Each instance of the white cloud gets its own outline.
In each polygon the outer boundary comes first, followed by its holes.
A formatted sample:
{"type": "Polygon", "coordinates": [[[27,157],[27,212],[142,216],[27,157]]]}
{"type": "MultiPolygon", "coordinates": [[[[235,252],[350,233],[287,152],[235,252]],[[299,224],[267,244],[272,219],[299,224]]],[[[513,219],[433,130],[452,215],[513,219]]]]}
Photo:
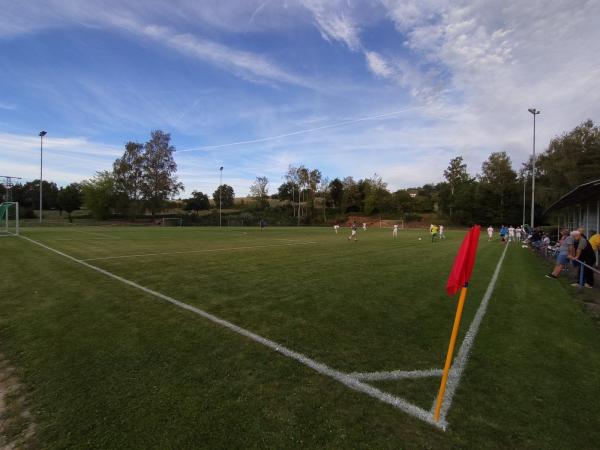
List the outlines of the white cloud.
{"type": "Polygon", "coordinates": [[[358,26],[351,15],[347,3],[342,1],[328,0],[303,0],[302,2],[306,8],[310,10],[315,17],[316,25],[324,39],[337,41],[342,43],[352,50],[359,50],[361,46],[359,35],[360,31],[358,26]]]}

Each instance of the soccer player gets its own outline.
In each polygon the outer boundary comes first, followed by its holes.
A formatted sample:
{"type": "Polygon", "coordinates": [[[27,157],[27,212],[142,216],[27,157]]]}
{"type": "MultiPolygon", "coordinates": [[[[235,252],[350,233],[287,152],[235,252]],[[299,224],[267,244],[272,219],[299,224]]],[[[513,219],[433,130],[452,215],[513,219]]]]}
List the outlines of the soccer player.
{"type": "Polygon", "coordinates": [[[393,229],[393,237],[397,237],[398,235],[398,224],[394,224],[393,229]]]}
{"type": "Polygon", "coordinates": [[[438,237],[438,226],[434,224],[433,223],[430,227],[430,231],[432,239],[431,238],[431,242],[434,242],[435,238],[438,237]]]}
{"type": "Polygon", "coordinates": [[[520,226],[518,226],[515,230],[516,243],[520,243],[522,238],[522,230],[520,226]]]}
{"type": "Polygon", "coordinates": [[[367,223],[365,222],[362,223],[362,228],[363,230],[367,230],[367,223]]]}
{"type": "Polygon", "coordinates": [[[340,226],[338,224],[335,224],[333,228],[334,228],[335,233],[337,236],[340,226]]]}
{"type": "Polygon", "coordinates": [[[508,229],[508,241],[509,243],[514,241],[515,239],[515,229],[511,224],[508,229]]]}
{"type": "Polygon", "coordinates": [[[492,241],[493,237],[493,232],[494,230],[492,226],[491,225],[487,228],[488,240],[488,241],[492,241]]]}
{"type": "Polygon", "coordinates": [[[357,226],[356,222],[352,222],[351,230],[351,234],[348,238],[349,242],[351,240],[357,241],[357,226]]]}
{"type": "Polygon", "coordinates": [[[439,238],[441,239],[445,239],[444,228],[444,226],[440,224],[439,227],[439,238]]]}

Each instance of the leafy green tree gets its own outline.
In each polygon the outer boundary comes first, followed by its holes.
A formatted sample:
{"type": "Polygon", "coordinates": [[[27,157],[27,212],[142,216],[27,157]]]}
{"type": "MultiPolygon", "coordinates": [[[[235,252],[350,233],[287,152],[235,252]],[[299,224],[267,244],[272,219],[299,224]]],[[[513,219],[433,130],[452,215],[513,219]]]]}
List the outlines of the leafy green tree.
{"type": "Polygon", "coordinates": [[[344,190],[344,186],[342,182],[339,178],[335,178],[329,183],[329,187],[328,189],[330,197],[333,203],[333,208],[339,208],[341,204],[344,190]]]}
{"type": "Polygon", "coordinates": [[[94,217],[99,220],[105,220],[111,215],[117,196],[114,179],[111,172],[106,171],[96,173],[95,177],[82,183],[81,191],[82,191],[84,203],[94,217]]]}
{"type": "Polygon", "coordinates": [[[342,213],[349,212],[355,212],[360,211],[361,205],[361,194],[357,182],[351,177],[346,177],[343,181],[343,186],[344,186],[342,199],[340,208],[342,213]]]}
{"type": "Polygon", "coordinates": [[[60,189],[57,198],[58,204],[61,210],[63,210],[67,213],[69,222],[73,223],[72,222],[72,212],[76,210],[80,209],[82,202],[82,198],[81,185],[77,183],[72,183],[67,186],[60,189]]]}
{"type": "Polygon", "coordinates": [[[125,146],[124,154],[113,163],[113,173],[116,191],[124,200],[124,212],[133,218],[141,211],[142,207],[141,202],[143,194],[144,182],[144,162],[145,158],[143,145],[135,142],[128,142],[125,146]]]}
{"type": "Polygon", "coordinates": [[[487,204],[494,207],[498,213],[499,222],[510,221],[514,221],[514,215],[506,217],[507,206],[510,210],[516,199],[515,196],[517,189],[517,173],[513,170],[511,160],[505,151],[492,153],[486,161],[482,165],[482,172],[480,176],[480,180],[485,191],[487,199],[487,204]]]}
{"type": "Polygon", "coordinates": [[[447,206],[451,220],[452,218],[452,213],[454,205],[454,200],[455,190],[462,184],[468,182],[470,178],[467,172],[467,166],[461,155],[451,159],[448,167],[444,172],[444,178],[445,178],[449,188],[449,198],[447,201],[447,206]]]}
{"type": "Polygon", "coordinates": [[[262,209],[266,208],[268,205],[268,186],[269,180],[265,175],[261,177],[257,177],[253,183],[250,187],[250,194],[256,201],[259,208],[262,209]]]}
{"type": "Polygon", "coordinates": [[[278,199],[283,200],[292,201],[293,197],[294,189],[295,187],[293,183],[289,181],[287,181],[283,183],[278,187],[277,197],[278,199]]]}
{"type": "Polygon", "coordinates": [[[192,191],[192,197],[185,200],[184,210],[193,211],[197,213],[201,210],[206,210],[210,209],[210,203],[209,199],[207,195],[199,191],[192,191]]]}
{"type": "Polygon", "coordinates": [[[538,193],[538,184],[540,189],[540,199],[548,203],[555,200],[576,186],[593,180],[600,179],[600,127],[594,124],[592,120],[587,120],[569,132],[552,139],[547,150],[540,155],[536,163],[536,197],[538,193]],[[544,188],[548,195],[544,196],[544,188]]]}
{"type": "Polygon", "coordinates": [[[145,151],[143,159],[143,177],[142,192],[148,208],[153,216],[162,209],[165,201],[171,198],[183,189],[183,184],[178,181],[176,175],[177,165],[174,159],[175,147],[171,145],[171,141],[170,134],[159,130],[151,131],[151,138],[145,145],[145,151]]]}
{"type": "Polygon", "coordinates": [[[214,204],[216,208],[219,208],[219,202],[221,199],[221,208],[229,208],[233,206],[235,197],[234,194],[234,189],[230,186],[226,184],[222,184],[221,186],[216,189],[212,195],[214,204]]]}

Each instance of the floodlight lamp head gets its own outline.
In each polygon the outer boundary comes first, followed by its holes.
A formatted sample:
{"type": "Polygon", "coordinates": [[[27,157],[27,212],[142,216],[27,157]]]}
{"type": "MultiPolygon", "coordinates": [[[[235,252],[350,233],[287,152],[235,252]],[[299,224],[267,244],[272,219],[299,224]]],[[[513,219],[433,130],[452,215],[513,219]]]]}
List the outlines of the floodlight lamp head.
{"type": "Polygon", "coordinates": [[[540,114],[540,111],[535,109],[536,108],[529,108],[528,111],[533,114],[536,115],[536,114],[540,114]]]}
{"type": "Polygon", "coordinates": [[[40,131],[39,135],[40,137],[44,137],[47,133],[48,132],[41,130],[43,131],[40,131]]]}
{"type": "Polygon", "coordinates": [[[223,166],[221,166],[219,170],[222,171],[223,170],[223,166]]]}

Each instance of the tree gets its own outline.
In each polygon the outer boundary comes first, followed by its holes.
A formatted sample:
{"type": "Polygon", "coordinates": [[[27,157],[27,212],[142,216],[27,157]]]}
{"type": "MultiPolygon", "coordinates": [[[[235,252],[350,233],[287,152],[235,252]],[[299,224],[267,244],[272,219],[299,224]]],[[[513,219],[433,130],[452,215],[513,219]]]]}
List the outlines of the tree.
{"type": "Polygon", "coordinates": [[[144,160],[145,162],[144,147],[142,144],[130,141],[125,146],[125,151],[122,157],[117,159],[113,164],[113,174],[115,182],[115,191],[124,198],[124,208],[126,213],[133,218],[140,212],[144,185],[144,160]]]}
{"type": "Polygon", "coordinates": [[[448,168],[444,172],[444,176],[450,188],[450,198],[448,203],[449,215],[452,220],[452,213],[455,190],[460,184],[468,182],[470,178],[467,172],[467,166],[464,162],[462,156],[458,156],[450,160],[448,168]]]}
{"type": "MultiPolygon", "coordinates": [[[[517,184],[516,185],[517,173],[513,170],[511,160],[505,151],[492,153],[487,160],[482,163],[482,173],[480,177],[481,182],[486,190],[487,196],[489,201],[487,205],[495,205],[499,214],[498,218],[501,223],[510,218],[505,217],[506,205],[509,196],[513,197],[516,192],[517,184]]],[[[515,199],[511,198],[508,204],[513,204],[515,199]]]]}
{"type": "Polygon", "coordinates": [[[161,210],[165,201],[171,198],[183,189],[183,184],[178,181],[176,176],[177,166],[173,156],[175,149],[170,143],[170,134],[157,130],[151,132],[151,138],[145,145],[145,151],[143,161],[143,177],[142,192],[147,205],[152,215],[161,210]]]}
{"type": "MultiPolygon", "coordinates": [[[[541,154],[536,163],[536,198],[538,194],[538,183],[540,188],[546,188],[548,195],[540,198],[548,203],[553,201],[576,186],[600,178],[600,127],[594,124],[592,120],[587,120],[569,132],[555,138],[551,141],[547,151],[541,154]]],[[[544,194],[540,189],[539,194],[544,194]]]]}
{"type": "Polygon", "coordinates": [[[193,211],[197,213],[201,210],[206,210],[210,209],[210,203],[209,199],[207,195],[201,192],[197,191],[193,191],[191,198],[185,200],[184,210],[193,211]]]}
{"type": "Polygon", "coordinates": [[[353,212],[360,211],[360,206],[361,199],[359,190],[358,185],[355,180],[351,177],[346,177],[343,181],[343,195],[341,203],[341,213],[349,212],[353,212]]]}
{"type": "Polygon", "coordinates": [[[95,177],[82,183],[82,192],[85,205],[96,219],[100,220],[104,220],[109,217],[112,211],[116,196],[115,183],[111,172],[105,171],[96,173],[95,177]]]}
{"type": "Polygon", "coordinates": [[[260,210],[268,206],[268,184],[269,182],[266,176],[261,177],[257,177],[253,183],[250,187],[250,193],[252,197],[256,200],[260,210]]]}
{"type": "Polygon", "coordinates": [[[277,199],[284,200],[293,201],[293,195],[295,186],[294,186],[292,182],[288,181],[282,183],[278,188],[277,199]]]}
{"type": "Polygon", "coordinates": [[[72,224],[72,212],[76,210],[80,209],[82,201],[81,185],[77,183],[72,183],[67,186],[60,189],[57,198],[58,204],[61,210],[64,210],[68,215],[68,219],[72,224]]]}
{"type": "Polygon", "coordinates": [[[214,203],[216,208],[219,208],[220,202],[219,204],[219,199],[221,199],[221,204],[222,208],[228,208],[233,206],[235,197],[233,188],[227,184],[223,184],[217,188],[212,195],[214,203]]]}
{"type": "Polygon", "coordinates": [[[329,193],[330,197],[333,202],[333,207],[340,207],[342,200],[344,190],[344,186],[342,182],[339,178],[335,178],[330,182],[329,187],[329,193]]]}

